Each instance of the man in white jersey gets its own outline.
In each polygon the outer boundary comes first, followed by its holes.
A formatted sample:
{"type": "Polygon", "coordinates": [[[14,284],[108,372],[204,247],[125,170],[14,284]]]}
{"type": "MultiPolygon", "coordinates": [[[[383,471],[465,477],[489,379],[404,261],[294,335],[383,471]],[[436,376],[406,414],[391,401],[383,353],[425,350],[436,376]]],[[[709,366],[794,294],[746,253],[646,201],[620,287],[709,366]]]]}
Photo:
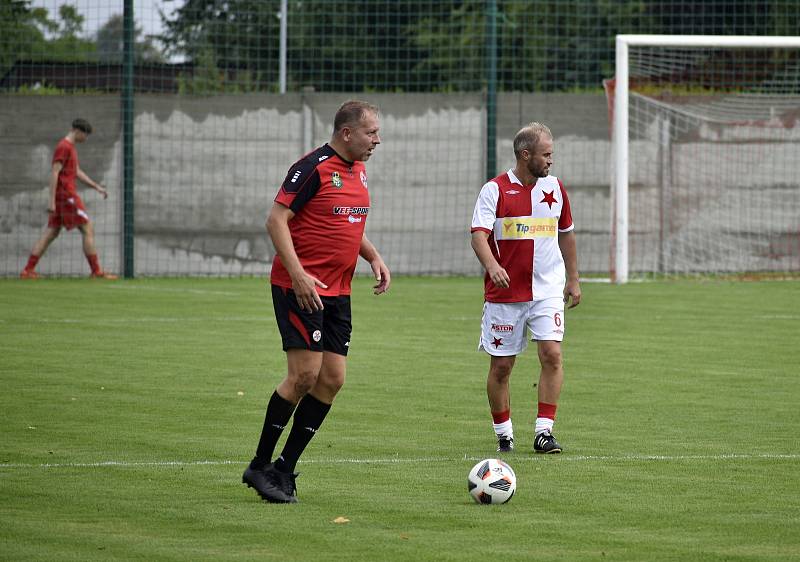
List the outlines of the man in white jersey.
{"type": "Polygon", "coordinates": [[[527,348],[526,326],[537,344],[541,368],[538,387],[538,411],[535,426],[534,450],[538,453],[560,453],[562,448],[552,433],[563,377],[561,343],[565,328],[564,307],[576,307],[581,300],[574,229],[568,196],[560,180],[549,174],[553,153],[553,137],[547,126],[534,122],[520,129],[513,141],[516,166],[486,183],[482,188],[475,207],[471,227],[472,247],[485,270],[485,299],[479,348],[490,354],[487,393],[499,452],[509,452],[515,448],[510,405],[509,381],[516,357],[527,348]]]}

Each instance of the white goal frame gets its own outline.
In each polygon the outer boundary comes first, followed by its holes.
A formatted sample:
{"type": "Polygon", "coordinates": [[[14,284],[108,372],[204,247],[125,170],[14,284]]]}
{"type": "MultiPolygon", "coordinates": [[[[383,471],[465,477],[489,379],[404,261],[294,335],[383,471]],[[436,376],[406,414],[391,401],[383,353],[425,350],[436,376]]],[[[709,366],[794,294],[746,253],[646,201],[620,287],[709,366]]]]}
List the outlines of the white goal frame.
{"type": "Polygon", "coordinates": [[[612,242],[614,246],[611,261],[611,282],[619,284],[628,282],[629,274],[628,252],[629,218],[629,62],[629,46],[764,48],[800,48],[800,37],[784,36],[722,36],[700,35],[639,35],[623,34],[616,36],[616,43],[613,135],[614,165],[612,176],[612,192],[614,199],[611,206],[612,216],[612,242]]]}

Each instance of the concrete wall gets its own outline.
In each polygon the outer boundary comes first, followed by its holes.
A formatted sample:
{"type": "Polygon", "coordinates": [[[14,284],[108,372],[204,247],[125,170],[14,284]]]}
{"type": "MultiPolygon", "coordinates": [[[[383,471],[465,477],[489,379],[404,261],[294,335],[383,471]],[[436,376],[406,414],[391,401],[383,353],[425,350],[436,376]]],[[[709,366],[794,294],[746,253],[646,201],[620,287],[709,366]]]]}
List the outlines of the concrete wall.
{"type": "MultiPolygon", "coordinates": [[[[81,115],[93,124],[94,132],[87,143],[78,146],[80,167],[91,177],[109,188],[110,196],[105,202],[94,190],[79,188],[79,192],[95,225],[101,264],[113,272],[120,269],[120,229],[121,205],[120,144],[121,134],[119,98],[111,96],[0,96],[0,275],[17,275],[24,265],[32,247],[47,223],[48,185],[52,154],[57,142],[69,132],[72,120],[81,115]]],[[[89,269],[82,252],[80,233],[63,233],[50,248],[37,269],[42,273],[63,275],[88,274],[89,269]]]]}
{"type": "MultiPolygon", "coordinates": [[[[135,262],[137,275],[266,275],[274,253],[263,228],[266,214],[289,166],[307,151],[329,140],[335,108],[349,95],[299,94],[207,97],[137,96],[135,107],[135,262]]],[[[384,94],[364,96],[380,106],[383,142],[367,165],[372,203],[367,232],[395,273],[474,274],[480,269],[469,245],[469,226],[475,199],[484,179],[485,116],[482,95],[420,94],[384,94]]],[[[65,134],[74,115],[89,118],[97,132],[78,150],[82,169],[109,187],[111,195],[105,203],[92,189],[80,192],[96,225],[98,245],[104,267],[115,272],[121,270],[121,151],[120,106],[117,96],[29,97],[7,96],[0,99],[0,275],[17,275],[46,221],[48,165],[56,142],[65,134]]],[[[562,178],[570,194],[579,240],[579,260],[583,272],[608,272],[609,257],[609,182],[611,155],[606,100],[602,94],[500,94],[499,99],[497,149],[499,171],[513,166],[512,137],[521,126],[535,119],[549,124],[555,135],[555,163],[551,172],[562,178]]],[[[666,240],[659,219],[649,210],[658,209],[662,176],[659,147],[651,141],[634,140],[632,150],[632,210],[632,241],[640,240],[640,253],[632,254],[632,269],[651,267],[657,253],[686,244],[674,236],[666,240]]],[[[64,275],[84,275],[87,271],[77,233],[64,233],[41,261],[40,272],[64,275]]],[[[703,143],[675,146],[673,168],[680,169],[709,148],[703,143]]],[[[727,212],[738,205],[756,203],[723,196],[712,206],[727,212]]],[[[729,177],[734,185],[749,185],[763,169],[729,177]]],[[[776,228],[779,232],[792,232],[791,204],[776,228]]],[[[796,201],[796,184],[786,177],[786,200],[796,201]]],[[[744,152],[752,149],[745,144],[732,149],[744,152]]],[[[704,239],[690,241],[702,248],[704,239]]]]}

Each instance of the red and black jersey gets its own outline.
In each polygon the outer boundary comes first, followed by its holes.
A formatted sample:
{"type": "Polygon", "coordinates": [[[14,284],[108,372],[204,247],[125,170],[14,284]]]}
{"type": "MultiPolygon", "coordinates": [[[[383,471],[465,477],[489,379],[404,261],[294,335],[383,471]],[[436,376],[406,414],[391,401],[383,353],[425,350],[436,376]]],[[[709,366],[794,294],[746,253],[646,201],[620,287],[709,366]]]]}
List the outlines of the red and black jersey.
{"type": "Polygon", "coordinates": [[[56,198],[61,199],[65,199],[76,194],[76,190],[75,179],[77,175],[78,163],[77,151],[74,144],[65,138],[57,144],[53,157],[52,163],[61,162],[62,168],[59,174],[56,191],[56,198]]]}
{"type": "MultiPolygon", "coordinates": [[[[290,168],[274,201],[291,209],[296,214],[288,223],[295,251],[305,271],[327,285],[327,290],[317,286],[317,293],[324,296],[350,295],[351,290],[351,280],[355,270],[370,204],[365,167],[362,161],[349,162],[337,154],[329,145],[325,144],[302,158],[290,168]]],[[[292,288],[291,280],[280,258],[275,256],[271,273],[271,283],[283,287],[292,288]]]]}

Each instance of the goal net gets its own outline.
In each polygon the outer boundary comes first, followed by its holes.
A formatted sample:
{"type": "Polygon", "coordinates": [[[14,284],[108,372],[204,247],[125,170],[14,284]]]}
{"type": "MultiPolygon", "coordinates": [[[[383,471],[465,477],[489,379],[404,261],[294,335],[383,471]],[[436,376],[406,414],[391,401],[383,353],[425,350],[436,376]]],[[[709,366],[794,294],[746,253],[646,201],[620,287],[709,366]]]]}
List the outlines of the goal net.
{"type": "Polygon", "coordinates": [[[617,76],[609,91],[613,94],[614,134],[616,151],[613,188],[615,202],[612,223],[612,278],[618,282],[650,276],[736,274],[791,274],[800,272],[800,39],[794,38],[651,36],[617,36],[617,76]]]}

